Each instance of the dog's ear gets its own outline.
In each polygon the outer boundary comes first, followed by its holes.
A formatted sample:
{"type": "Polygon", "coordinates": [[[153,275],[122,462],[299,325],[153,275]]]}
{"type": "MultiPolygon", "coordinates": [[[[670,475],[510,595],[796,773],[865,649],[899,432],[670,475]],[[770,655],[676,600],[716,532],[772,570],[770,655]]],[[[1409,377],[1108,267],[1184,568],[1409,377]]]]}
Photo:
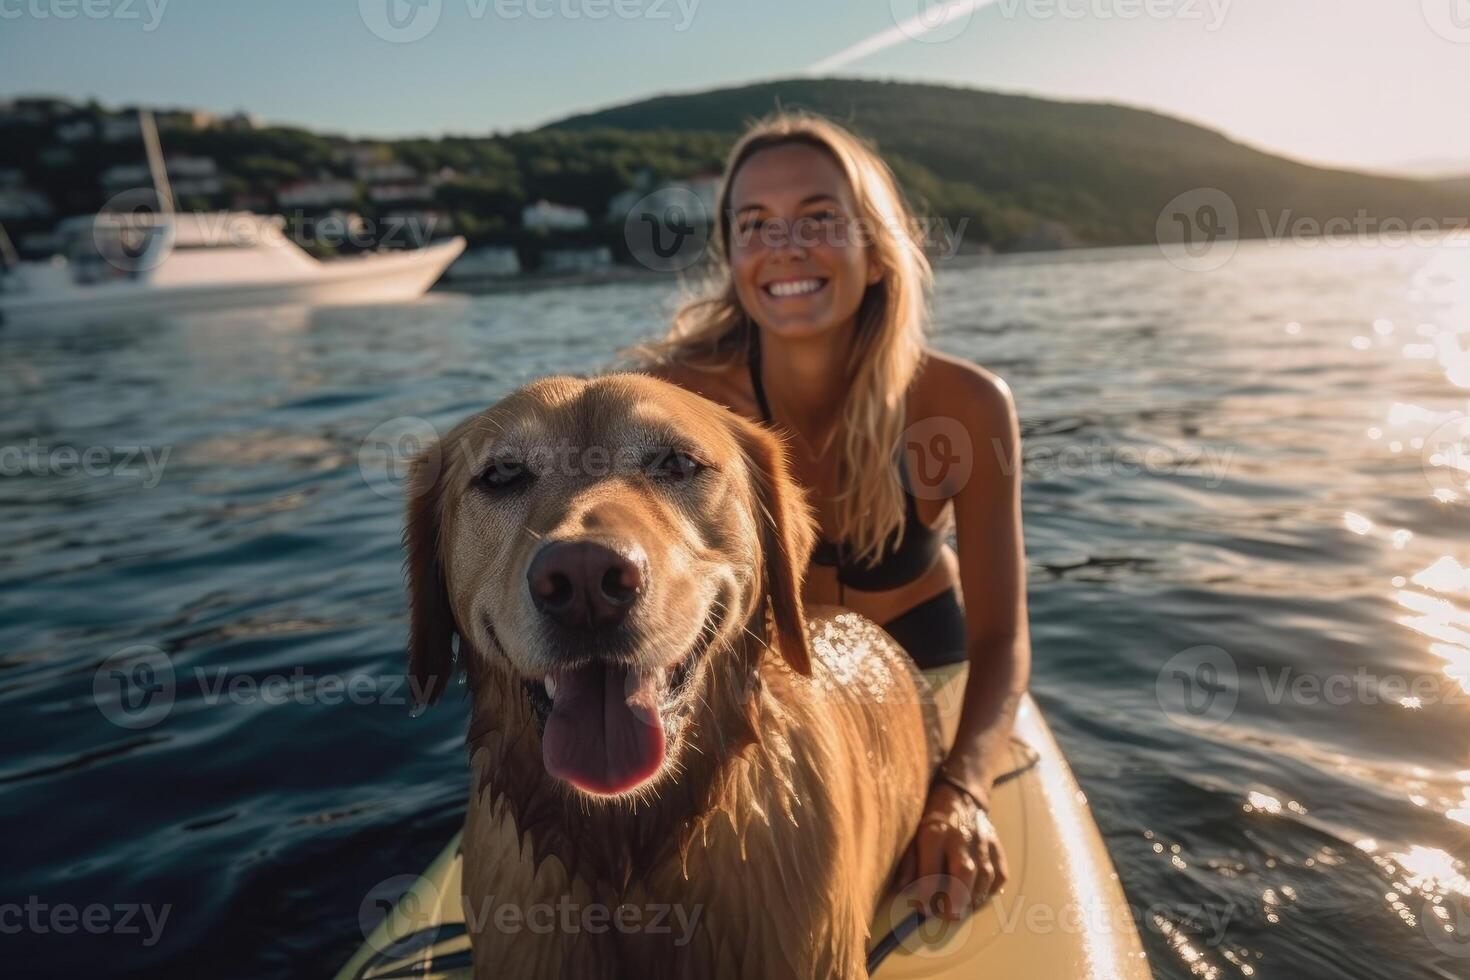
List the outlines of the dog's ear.
{"type": "Polygon", "coordinates": [[[814,522],[803,492],[791,475],[784,448],[776,436],[754,423],[745,423],[744,451],[752,482],[760,532],[765,591],[770,603],[775,639],[781,654],[794,671],[805,676],[811,676],[810,652],[801,597],[803,580],[816,537],[814,522]]]}
{"type": "Polygon", "coordinates": [[[406,516],[403,541],[406,552],[405,563],[410,604],[410,632],[408,650],[408,672],[417,705],[422,708],[437,701],[449,684],[453,671],[453,641],[456,629],[445,580],[440,548],[443,496],[443,444],[434,444],[425,449],[413,460],[406,484],[406,516]]]}

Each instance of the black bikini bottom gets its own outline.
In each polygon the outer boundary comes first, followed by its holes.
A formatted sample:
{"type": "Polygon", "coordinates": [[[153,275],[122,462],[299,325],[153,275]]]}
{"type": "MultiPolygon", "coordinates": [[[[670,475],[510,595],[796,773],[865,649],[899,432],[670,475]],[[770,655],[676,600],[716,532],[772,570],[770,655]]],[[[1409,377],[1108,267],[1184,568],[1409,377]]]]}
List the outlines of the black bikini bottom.
{"type": "Polygon", "coordinates": [[[967,661],[967,639],[965,617],[955,589],[952,588],[914,607],[882,626],[906,651],[920,669],[929,669],[967,661]]]}

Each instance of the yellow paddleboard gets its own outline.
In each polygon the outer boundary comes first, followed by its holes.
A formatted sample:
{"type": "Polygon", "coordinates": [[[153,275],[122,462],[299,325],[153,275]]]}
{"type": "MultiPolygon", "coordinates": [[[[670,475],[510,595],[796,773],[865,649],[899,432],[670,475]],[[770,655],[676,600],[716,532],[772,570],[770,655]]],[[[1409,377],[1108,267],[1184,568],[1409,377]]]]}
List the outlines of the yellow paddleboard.
{"type": "MultiPolygon", "coordinates": [[[[1132,915],[1086,801],[1038,709],[1028,696],[1017,717],[1013,750],[1016,775],[994,789],[991,815],[1007,853],[1012,878],[1003,891],[963,923],[925,922],[899,940],[889,936],[909,918],[915,906],[907,896],[892,895],[879,905],[871,928],[870,951],[882,944],[891,948],[872,975],[880,980],[969,980],[980,977],[1062,980],[1148,980],[1152,977],[1132,915]]],[[[431,866],[417,878],[338,975],[338,980],[387,980],[396,976],[467,980],[471,976],[468,938],[460,899],[462,862],[457,834],[431,866]]],[[[939,705],[947,742],[954,738],[967,668],[962,664],[924,672],[939,705]]]]}

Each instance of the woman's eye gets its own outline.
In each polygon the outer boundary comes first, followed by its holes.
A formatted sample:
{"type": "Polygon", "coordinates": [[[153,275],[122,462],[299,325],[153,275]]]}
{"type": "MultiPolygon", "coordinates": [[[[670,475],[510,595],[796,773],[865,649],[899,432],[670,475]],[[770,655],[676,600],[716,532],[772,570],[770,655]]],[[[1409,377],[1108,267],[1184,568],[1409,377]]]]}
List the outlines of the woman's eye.
{"type": "Polygon", "coordinates": [[[814,216],[814,220],[829,231],[834,231],[846,228],[846,219],[844,215],[835,210],[829,210],[814,216]]]}
{"type": "Polygon", "coordinates": [[[499,460],[490,463],[478,478],[481,485],[488,488],[498,490],[511,489],[530,479],[532,475],[528,467],[522,462],[514,460],[499,460]]]}
{"type": "Polygon", "coordinates": [[[704,464],[689,454],[678,450],[664,450],[652,456],[647,470],[653,478],[669,482],[684,482],[696,475],[704,468],[704,464]]]}

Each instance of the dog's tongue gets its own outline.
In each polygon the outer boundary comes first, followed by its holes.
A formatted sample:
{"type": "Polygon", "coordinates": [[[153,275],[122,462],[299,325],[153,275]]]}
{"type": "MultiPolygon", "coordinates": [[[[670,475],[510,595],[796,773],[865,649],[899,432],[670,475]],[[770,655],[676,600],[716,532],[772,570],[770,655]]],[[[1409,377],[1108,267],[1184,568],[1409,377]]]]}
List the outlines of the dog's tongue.
{"type": "Polygon", "coordinates": [[[543,735],[543,761],[549,773],[589,792],[612,795],[632,789],[656,774],[665,755],[665,733],[657,706],[659,694],[657,676],[643,671],[630,672],[625,665],[601,664],[555,674],[556,689],[552,710],[543,735]]]}

